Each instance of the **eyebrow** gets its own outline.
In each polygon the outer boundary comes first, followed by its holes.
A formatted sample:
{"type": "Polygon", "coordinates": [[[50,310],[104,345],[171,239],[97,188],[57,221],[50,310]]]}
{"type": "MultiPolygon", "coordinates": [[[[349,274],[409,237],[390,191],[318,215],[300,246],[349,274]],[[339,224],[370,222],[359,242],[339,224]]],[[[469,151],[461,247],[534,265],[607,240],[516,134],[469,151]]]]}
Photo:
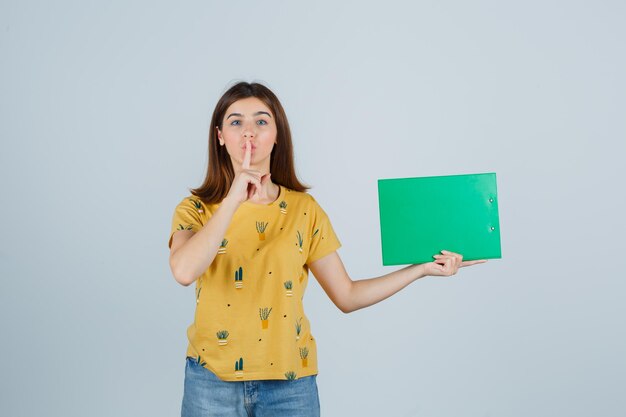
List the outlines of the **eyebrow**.
{"type": "MultiPolygon", "coordinates": [[[[271,115],[267,112],[263,111],[259,111],[255,113],[252,115],[255,116],[262,114],[265,114],[271,118],[271,115]]],[[[242,116],[242,114],[238,113],[231,113],[227,118],[227,119],[231,117],[232,116],[242,116]]]]}

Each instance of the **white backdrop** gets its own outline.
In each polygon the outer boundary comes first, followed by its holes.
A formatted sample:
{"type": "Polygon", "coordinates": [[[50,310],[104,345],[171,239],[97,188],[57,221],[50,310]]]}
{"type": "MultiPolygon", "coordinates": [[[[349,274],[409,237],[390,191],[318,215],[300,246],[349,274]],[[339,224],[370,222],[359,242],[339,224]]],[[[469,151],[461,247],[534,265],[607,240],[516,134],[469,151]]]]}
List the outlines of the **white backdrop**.
{"type": "Polygon", "coordinates": [[[623,189],[626,122],[625,5],[617,1],[273,2],[23,2],[2,2],[0,9],[0,179],[2,187],[0,257],[0,414],[4,416],[175,416],[181,411],[187,328],[195,308],[193,288],[176,284],[169,269],[167,242],[172,212],[177,202],[202,180],[206,167],[208,126],[215,102],[234,80],[259,81],[271,88],[283,102],[292,128],[298,173],[328,214],[343,245],[339,252],[353,280],[376,277],[398,268],[382,266],[376,180],[382,178],[497,172],[503,259],[463,269],[453,278],[423,278],[380,304],[344,316],[312,277],[304,302],[319,348],[319,389],[323,416],[527,417],[624,416],[626,386],[624,276],[625,197],[623,189]]]}

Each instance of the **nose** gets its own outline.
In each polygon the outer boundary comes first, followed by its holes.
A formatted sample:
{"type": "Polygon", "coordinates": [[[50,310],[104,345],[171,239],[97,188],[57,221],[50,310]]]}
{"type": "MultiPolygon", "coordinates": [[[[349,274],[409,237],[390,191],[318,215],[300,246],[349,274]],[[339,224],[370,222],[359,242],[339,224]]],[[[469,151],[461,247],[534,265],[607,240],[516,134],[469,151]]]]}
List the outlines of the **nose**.
{"type": "Polygon", "coordinates": [[[248,123],[244,126],[243,133],[244,138],[251,138],[255,136],[255,131],[253,127],[256,125],[252,124],[252,125],[248,123]]]}

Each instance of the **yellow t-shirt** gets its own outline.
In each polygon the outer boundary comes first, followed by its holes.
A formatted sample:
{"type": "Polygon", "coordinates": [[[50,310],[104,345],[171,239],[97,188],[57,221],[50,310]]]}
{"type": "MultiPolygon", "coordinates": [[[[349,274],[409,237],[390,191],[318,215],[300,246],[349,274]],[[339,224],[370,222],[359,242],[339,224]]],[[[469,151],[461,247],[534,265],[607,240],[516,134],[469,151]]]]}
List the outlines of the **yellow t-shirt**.
{"type": "MultiPolygon", "coordinates": [[[[296,379],[318,373],[316,345],[309,321],[304,313],[302,301],[308,281],[309,264],[341,247],[327,214],[310,194],[281,187],[277,200],[270,204],[241,203],[234,215],[215,258],[209,267],[196,281],[196,307],[194,321],[187,329],[188,345],[186,356],[198,358],[200,363],[224,381],[272,379],[296,379]]],[[[173,215],[169,247],[174,233],[179,230],[199,231],[215,211],[220,204],[207,205],[194,195],[189,195],[178,204],[173,215]]]]}

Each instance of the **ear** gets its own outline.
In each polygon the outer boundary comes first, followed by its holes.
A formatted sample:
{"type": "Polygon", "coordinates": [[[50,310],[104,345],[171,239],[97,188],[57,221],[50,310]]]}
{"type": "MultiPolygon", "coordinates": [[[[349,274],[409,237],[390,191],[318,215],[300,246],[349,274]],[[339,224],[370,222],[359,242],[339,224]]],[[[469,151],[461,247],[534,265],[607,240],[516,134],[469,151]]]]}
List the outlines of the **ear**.
{"type": "Polygon", "coordinates": [[[224,144],[224,142],[222,138],[221,137],[221,133],[219,129],[220,128],[216,126],[218,140],[220,144],[220,146],[223,146],[224,144]]]}

